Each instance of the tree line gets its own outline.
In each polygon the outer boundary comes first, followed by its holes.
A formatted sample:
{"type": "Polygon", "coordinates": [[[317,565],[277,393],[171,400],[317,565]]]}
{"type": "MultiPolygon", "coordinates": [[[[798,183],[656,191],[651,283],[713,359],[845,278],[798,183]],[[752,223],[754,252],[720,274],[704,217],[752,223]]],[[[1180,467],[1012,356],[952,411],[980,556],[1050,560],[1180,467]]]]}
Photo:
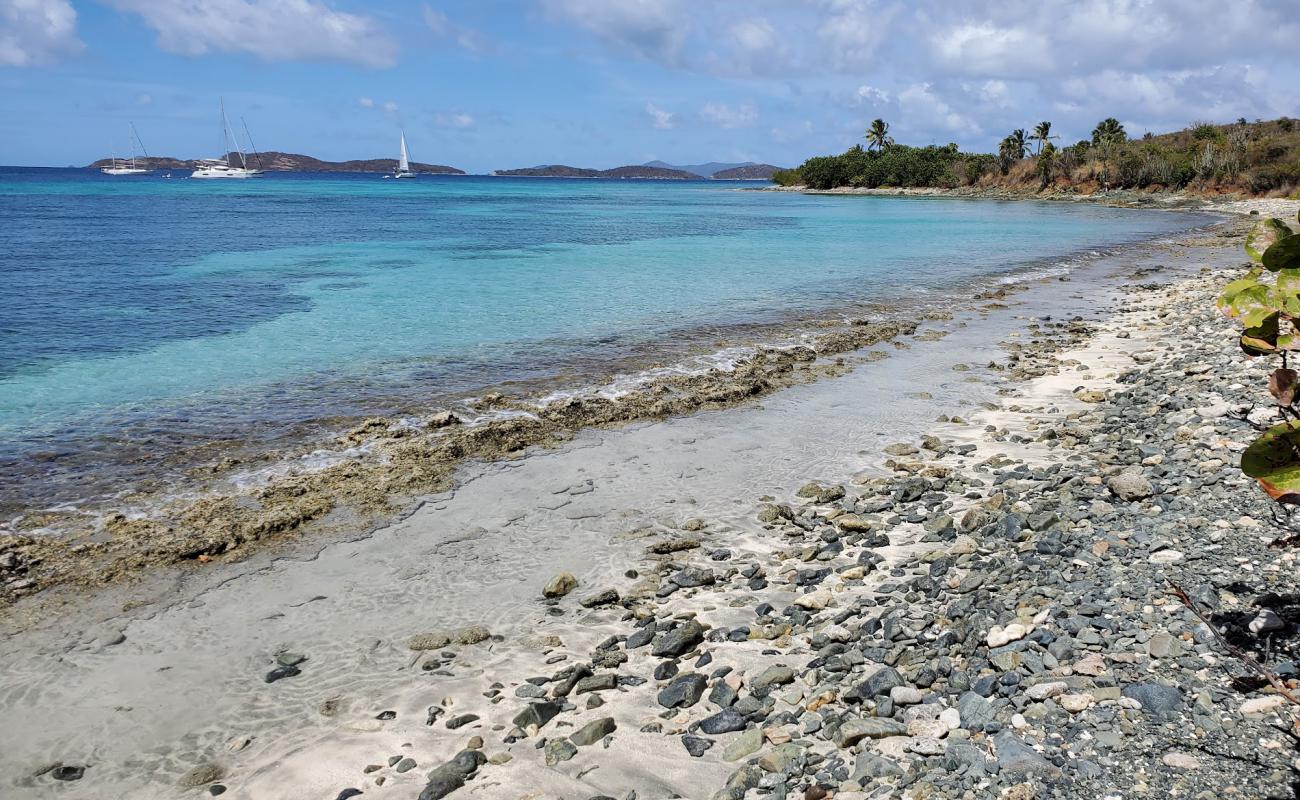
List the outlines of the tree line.
{"type": "Polygon", "coordinates": [[[812,157],[796,168],[779,172],[772,178],[777,184],[825,190],[842,187],[950,187],[973,186],[1079,190],[1201,187],[1239,190],[1254,194],[1294,191],[1300,184],[1300,136],[1290,118],[1249,123],[1244,118],[1223,126],[1199,122],[1180,132],[1131,139],[1123,124],[1112,116],[1097,122],[1089,138],[1061,147],[1051,121],[1044,120],[1030,129],[1016,128],[1000,141],[997,153],[965,153],[955,144],[916,147],[895,143],[886,120],[877,117],[865,130],[864,142],[839,155],[812,157]]]}

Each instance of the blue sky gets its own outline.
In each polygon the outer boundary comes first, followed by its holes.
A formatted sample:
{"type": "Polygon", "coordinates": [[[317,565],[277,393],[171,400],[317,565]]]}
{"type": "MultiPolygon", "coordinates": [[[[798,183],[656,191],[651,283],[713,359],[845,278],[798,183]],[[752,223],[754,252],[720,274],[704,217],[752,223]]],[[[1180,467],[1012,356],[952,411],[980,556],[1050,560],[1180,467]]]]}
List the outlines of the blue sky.
{"type": "Polygon", "coordinates": [[[258,147],[334,159],[394,156],[397,126],[405,126],[414,159],[478,171],[550,163],[603,167],[661,159],[674,163],[756,160],[785,165],[851,146],[871,118],[885,117],[897,141],[916,144],[953,142],[990,152],[1008,130],[1049,119],[1068,142],[1084,137],[1099,118],[1116,115],[1132,133],[1178,129],[1195,120],[1300,116],[1300,11],[1291,0],[1076,1],[702,0],[0,0],[0,164],[79,165],[126,147],[128,122],[134,122],[150,154],[195,157],[218,153],[217,100],[223,95],[232,118],[245,117],[258,147]]]}

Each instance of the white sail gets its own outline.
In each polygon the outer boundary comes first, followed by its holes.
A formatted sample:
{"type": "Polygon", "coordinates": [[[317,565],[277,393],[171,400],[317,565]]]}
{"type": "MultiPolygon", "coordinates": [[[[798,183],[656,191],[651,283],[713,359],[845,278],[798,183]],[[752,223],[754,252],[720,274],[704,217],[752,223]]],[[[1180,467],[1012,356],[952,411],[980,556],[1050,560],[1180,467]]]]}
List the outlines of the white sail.
{"type": "Polygon", "coordinates": [[[399,172],[410,172],[409,159],[406,141],[403,132],[400,141],[400,155],[398,169],[399,172]]]}

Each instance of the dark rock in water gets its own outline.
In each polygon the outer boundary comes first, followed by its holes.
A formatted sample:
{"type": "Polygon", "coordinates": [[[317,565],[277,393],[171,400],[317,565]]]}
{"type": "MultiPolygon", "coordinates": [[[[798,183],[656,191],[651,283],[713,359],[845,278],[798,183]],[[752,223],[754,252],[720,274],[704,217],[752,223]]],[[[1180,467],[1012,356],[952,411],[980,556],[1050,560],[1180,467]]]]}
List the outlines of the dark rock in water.
{"type": "Polygon", "coordinates": [[[80,780],[84,775],[85,771],[85,767],[72,765],[62,765],[54,768],[51,772],[53,779],[59,781],[73,781],[80,780]]]}
{"type": "Polygon", "coordinates": [[[746,718],[733,708],[725,708],[717,713],[702,720],[699,725],[699,731],[712,735],[742,730],[746,727],[746,718]]]}
{"type": "Polygon", "coordinates": [[[553,702],[532,703],[514,717],[512,721],[515,726],[525,729],[530,726],[543,727],[559,713],[561,709],[560,704],[553,702]]]}
{"type": "Polygon", "coordinates": [[[1182,695],[1178,688],[1157,683],[1139,683],[1126,686],[1122,691],[1122,695],[1138,701],[1144,709],[1150,713],[1161,715],[1172,713],[1182,706],[1182,695]]]}
{"type": "Polygon", "coordinates": [[[703,567],[689,566],[684,568],[670,578],[673,583],[683,588],[693,588],[708,585],[714,585],[716,577],[713,571],[703,567]]]}
{"type": "Polygon", "coordinates": [[[632,633],[628,638],[626,642],[626,649],[631,650],[639,648],[648,644],[651,642],[656,632],[655,626],[652,624],[641,628],[632,633]]]}
{"type": "Polygon", "coordinates": [[[657,698],[660,705],[666,708],[687,708],[699,701],[707,685],[707,680],[704,675],[696,673],[689,673],[677,676],[670,684],[660,691],[657,698]]]}
{"type": "Polygon", "coordinates": [[[349,799],[364,794],[361,790],[349,787],[349,788],[343,790],[337,795],[336,800],[349,800],[349,799]]]}
{"type": "Polygon", "coordinates": [[[1011,773],[1034,774],[1046,776],[1055,776],[1061,774],[1059,769],[1030,747],[1017,738],[1010,730],[996,734],[992,739],[996,752],[998,765],[1002,773],[1011,773]]]}
{"type": "Polygon", "coordinates": [[[580,605],[585,608],[593,608],[605,605],[609,605],[617,603],[620,598],[618,592],[613,589],[606,589],[580,601],[580,605]]]}
{"type": "Polygon", "coordinates": [[[219,796],[223,794],[227,791],[227,787],[221,784],[212,784],[208,789],[209,794],[212,796],[219,796]]]}
{"type": "Polygon", "coordinates": [[[617,727],[615,721],[612,717],[606,717],[589,723],[569,736],[570,741],[579,746],[588,746],[597,742],[615,731],[617,727]]]}
{"type": "Polygon", "coordinates": [[[703,754],[714,745],[714,741],[704,738],[688,734],[681,737],[682,744],[690,755],[697,758],[702,757],[703,754]]]}
{"type": "Polygon", "coordinates": [[[264,680],[269,684],[287,678],[294,677],[301,674],[302,670],[296,665],[279,666],[267,673],[264,680]]]}
{"type": "Polygon", "coordinates": [[[476,721],[480,719],[478,715],[470,713],[456,716],[448,720],[446,724],[447,729],[451,730],[455,730],[468,724],[476,721]]]}
{"type": "Polygon", "coordinates": [[[395,711],[391,710],[385,710],[376,715],[375,719],[385,721],[395,719],[397,715],[395,711]]]}
{"type": "Polygon", "coordinates": [[[661,634],[655,641],[652,647],[652,655],[659,657],[677,657],[684,654],[702,642],[704,638],[704,627],[697,621],[692,619],[672,630],[661,634]]]}

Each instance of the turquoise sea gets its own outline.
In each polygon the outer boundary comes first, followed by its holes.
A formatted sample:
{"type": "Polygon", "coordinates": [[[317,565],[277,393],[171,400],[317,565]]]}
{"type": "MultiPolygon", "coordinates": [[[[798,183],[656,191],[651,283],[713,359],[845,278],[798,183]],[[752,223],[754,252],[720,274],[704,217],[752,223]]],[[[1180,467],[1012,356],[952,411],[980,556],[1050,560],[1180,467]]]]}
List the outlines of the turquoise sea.
{"type": "Polygon", "coordinates": [[[257,180],[218,182],[151,176],[109,177],[90,170],[0,168],[0,512],[102,496],[165,473],[181,454],[217,441],[274,446],[362,415],[403,412],[513,381],[594,379],[636,359],[667,359],[722,337],[732,342],[765,326],[819,311],[967,296],[978,283],[1055,270],[1090,252],[1206,224],[1205,216],[1068,204],[807,195],[752,191],[746,183],[433,177],[397,182],[374,175],[272,174],[257,180]]]}

